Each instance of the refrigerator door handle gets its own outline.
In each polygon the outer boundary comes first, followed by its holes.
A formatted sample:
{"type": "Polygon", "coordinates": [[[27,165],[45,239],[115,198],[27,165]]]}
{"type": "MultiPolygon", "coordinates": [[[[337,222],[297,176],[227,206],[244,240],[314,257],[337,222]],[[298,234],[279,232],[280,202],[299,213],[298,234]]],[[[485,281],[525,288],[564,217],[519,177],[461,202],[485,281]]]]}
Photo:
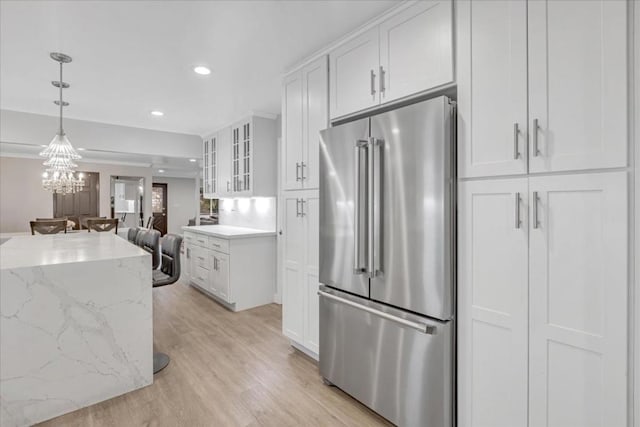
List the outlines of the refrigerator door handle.
{"type": "Polygon", "coordinates": [[[375,204],[374,185],[375,175],[378,171],[374,169],[374,154],[376,142],[376,138],[372,137],[368,140],[367,153],[367,268],[369,277],[372,278],[376,276],[375,259],[375,252],[376,250],[374,242],[375,234],[374,230],[375,224],[374,208],[375,204]]]}
{"type": "Polygon", "coordinates": [[[360,229],[361,225],[360,221],[361,217],[360,194],[360,150],[367,147],[368,141],[366,140],[356,140],[354,151],[355,158],[354,173],[355,173],[354,180],[354,259],[353,272],[357,275],[365,273],[366,269],[361,266],[360,261],[361,238],[360,233],[360,229]]]}
{"type": "Polygon", "coordinates": [[[402,325],[416,330],[422,333],[430,335],[436,335],[437,331],[435,326],[425,324],[405,319],[370,307],[323,291],[319,290],[317,294],[321,297],[329,299],[334,301],[354,308],[402,325]]]}

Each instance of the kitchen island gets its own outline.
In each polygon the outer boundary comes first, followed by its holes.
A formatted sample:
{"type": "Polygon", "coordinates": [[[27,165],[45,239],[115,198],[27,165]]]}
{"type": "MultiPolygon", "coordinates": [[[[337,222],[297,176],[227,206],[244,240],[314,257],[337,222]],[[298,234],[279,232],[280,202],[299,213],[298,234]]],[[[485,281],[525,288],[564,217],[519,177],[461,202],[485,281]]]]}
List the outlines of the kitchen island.
{"type": "Polygon", "coordinates": [[[151,384],[153,380],[152,294],[151,259],[148,253],[111,233],[79,233],[12,237],[0,245],[0,425],[7,427],[31,425],[111,398],[151,384]]]}

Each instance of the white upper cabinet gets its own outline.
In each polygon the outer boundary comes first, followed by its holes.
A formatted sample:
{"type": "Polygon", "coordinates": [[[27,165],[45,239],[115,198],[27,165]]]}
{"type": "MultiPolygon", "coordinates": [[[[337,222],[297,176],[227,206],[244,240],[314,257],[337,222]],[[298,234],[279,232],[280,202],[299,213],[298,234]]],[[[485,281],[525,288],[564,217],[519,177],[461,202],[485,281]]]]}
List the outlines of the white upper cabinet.
{"type": "Polygon", "coordinates": [[[277,141],[275,120],[256,116],[251,116],[223,129],[204,140],[203,144],[203,174],[204,196],[208,198],[239,197],[272,197],[276,195],[276,153],[277,141]]]}
{"type": "Polygon", "coordinates": [[[453,81],[453,60],[452,5],[450,1],[420,1],[415,5],[404,10],[382,23],[379,28],[380,52],[380,67],[378,71],[379,90],[381,103],[403,98],[430,88],[434,88],[453,81]]]}
{"type": "Polygon", "coordinates": [[[510,427],[527,425],[528,291],[528,195],[527,177],[510,180],[488,180],[461,182],[459,193],[458,298],[459,339],[458,344],[458,418],[460,427],[510,427]]]}
{"type": "Polygon", "coordinates": [[[458,168],[460,177],[466,177],[523,174],[527,172],[527,6],[526,0],[484,0],[480,1],[461,1],[457,3],[458,31],[457,73],[458,91],[458,168]]]}
{"type": "Polygon", "coordinates": [[[530,323],[530,426],[627,426],[627,379],[628,233],[627,172],[530,178],[530,323]]]}
{"type": "Polygon", "coordinates": [[[618,0],[582,0],[578,1],[529,1],[528,7],[529,49],[529,110],[531,127],[530,170],[534,172],[586,169],[592,168],[621,167],[627,166],[627,99],[630,93],[627,88],[627,2],[618,0]]]}
{"type": "Polygon", "coordinates": [[[338,117],[371,107],[379,105],[378,88],[378,76],[380,60],[379,53],[379,27],[375,27],[341,45],[330,53],[330,91],[331,113],[332,118],[338,117]]]}
{"type": "Polygon", "coordinates": [[[425,0],[416,2],[387,18],[379,24],[363,33],[343,43],[330,52],[330,115],[332,119],[354,113],[365,109],[413,95],[453,82],[453,59],[452,4],[451,0],[425,0]]]}
{"type": "Polygon", "coordinates": [[[296,72],[284,78],[282,90],[282,142],[281,157],[282,185],[285,190],[298,189],[302,187],[301,176],[301,163],[303,156],[303,103],[302,80],[301,72],[296,72]]]}
{"type": "Polygon", "coordinates": [[[324,56],[302,69],[303,87],[303,149],[302,180],[304,189],[319,189],[319,143],[320,137],[319,132],[329,127],[328,82],[328,58],[324,56]]]}
{"type": "Polygon", "coordinates": [[[308,189],[319,188],[319,131],[328,128],[328,72],[327,57],[324,56],[299,70],[289,75],[284,79],[282,93],[282,174],[282,182],[284,190],[308,189]]]}

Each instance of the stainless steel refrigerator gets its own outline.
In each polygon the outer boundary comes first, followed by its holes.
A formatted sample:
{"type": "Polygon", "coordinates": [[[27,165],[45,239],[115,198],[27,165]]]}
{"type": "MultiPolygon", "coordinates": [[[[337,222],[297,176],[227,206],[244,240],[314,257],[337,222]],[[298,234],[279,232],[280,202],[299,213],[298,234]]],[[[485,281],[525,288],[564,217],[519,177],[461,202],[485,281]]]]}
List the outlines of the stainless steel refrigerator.
{"type": "Polygon", "coordinates": [[[333,127],[321,132],[320,157],[320,341],[319,360],[320,372],[325,381],[340,388],[394,423],[403,426],[439,427],[454,425],[455,339],[454,315],[455,299],[455,105],[443,96],[333,127]]]}

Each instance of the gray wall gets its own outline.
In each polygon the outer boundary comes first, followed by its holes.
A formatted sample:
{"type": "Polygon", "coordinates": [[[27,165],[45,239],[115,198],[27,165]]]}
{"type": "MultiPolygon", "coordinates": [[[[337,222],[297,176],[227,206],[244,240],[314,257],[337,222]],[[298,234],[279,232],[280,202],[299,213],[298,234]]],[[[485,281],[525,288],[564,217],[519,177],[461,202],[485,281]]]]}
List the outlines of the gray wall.
{"type": "Polygon", "coordinates": [[[199,211],[199,200],[196,196],[196,178],[173,178],[153,177],[153,183],[166,183],[167,187],[168,233],[178,234],[182,234],[181,227],[188,225],[188,220],[195,217],[199,211]]]}
{"type": "MultiPolygon", "coordinates": [[[[51,194],[43,189],[41,183],[43,168],[41,159],[18,158],[12,157],[0,157],[0,233],[29,232],[29,221],[38,217],[51,217],[53,213],[53,198],[51,194]]],[[[78,170],[99,173],[99,209],[100,215],[110,217],[110,179],[112,175],[145,177],[145,218],[151,215],[152,168],[78,162],[78,170]]]]}

